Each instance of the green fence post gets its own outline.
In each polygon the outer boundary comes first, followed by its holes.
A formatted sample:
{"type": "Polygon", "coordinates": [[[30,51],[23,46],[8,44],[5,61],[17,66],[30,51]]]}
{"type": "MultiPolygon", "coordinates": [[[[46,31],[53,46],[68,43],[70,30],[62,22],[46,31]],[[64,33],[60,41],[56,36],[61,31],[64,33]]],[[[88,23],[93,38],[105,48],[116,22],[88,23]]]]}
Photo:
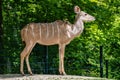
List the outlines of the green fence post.
{"type": "Polygon", "coordinates": [[[108,60],[106,60],[106,78],[108,78],[108,60]]]}
{"type": "Polygon", "coordinates": [[[48,46],[45,46],[45,74],[48,74],[48,46]]]}
{"type": "Polygon", "coordinates": [[[100,46],[100,77],[103,77],[103,46],[100,46]]]}

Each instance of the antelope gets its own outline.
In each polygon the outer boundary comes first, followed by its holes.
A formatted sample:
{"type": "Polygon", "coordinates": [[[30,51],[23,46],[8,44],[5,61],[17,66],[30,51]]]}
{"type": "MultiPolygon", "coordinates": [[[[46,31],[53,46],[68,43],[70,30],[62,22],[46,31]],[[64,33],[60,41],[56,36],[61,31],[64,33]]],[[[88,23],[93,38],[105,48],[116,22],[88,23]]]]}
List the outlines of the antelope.
{"type": "Polygon", "coordinates": [[[20,56],[21,60],[20,67],[20,71],[22,75],[25,75],[23,70],[24,66],[24,59],[26,62],[27,68],[29,73],[32,75],[32,73],[29,63],[29,56],[32,50],[36,43],[43,45],[53,45],[58,44],[59,48],[59,73],[62,75],[66,75],[64,68],[64,58],[65,46],[70,43],[71,39],[72,40],[83,32],[84,26],[84,22],[94,21],[95,19],[94,17],[82,11],[81,10],[78,6],[75,6],[74,9],[75,14],[76,12],[76,16],[74,24],[71,24],[71,23],[67,21],[57,20],[53,22],[49,23],[30,23],[25,26],[21,31],[21,36],[23,43],[24,41],[26,45],[25,47],[21,53],[20,56]]]}

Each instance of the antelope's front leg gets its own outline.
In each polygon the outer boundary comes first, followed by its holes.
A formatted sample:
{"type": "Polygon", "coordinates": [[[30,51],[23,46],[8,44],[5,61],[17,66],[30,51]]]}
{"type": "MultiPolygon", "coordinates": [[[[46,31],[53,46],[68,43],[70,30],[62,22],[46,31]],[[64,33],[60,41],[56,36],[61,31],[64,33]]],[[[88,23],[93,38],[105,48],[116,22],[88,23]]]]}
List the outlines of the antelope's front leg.
{"type": "Polygon", "coordinates": [[[66,75],[64,68],[64,56],[65,48],[65,44],[60,44],[59,47],[59,73],[62,75],[66,75]]]}

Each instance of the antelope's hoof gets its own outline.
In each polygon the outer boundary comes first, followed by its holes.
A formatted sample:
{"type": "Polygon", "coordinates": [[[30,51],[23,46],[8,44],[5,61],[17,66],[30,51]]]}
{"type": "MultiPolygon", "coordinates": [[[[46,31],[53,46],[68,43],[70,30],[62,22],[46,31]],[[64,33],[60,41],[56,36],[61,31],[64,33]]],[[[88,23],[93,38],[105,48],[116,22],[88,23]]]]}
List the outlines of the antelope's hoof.
{"type": "Polygon", "coordinates": [[[61,73],[59,74],[61,75],[68,75],[64,72],[63,72],[61,73]]]}
{"type": "Polygon", "coordinates": [[[25,74],[20,74],[23,76],[25,76],[25,74]]]}
{"type": "Polygon", "coordinates": [[[32,77],[33,73],[31,72],[29,72],[32,77]]]}
{"type": "Polygon", "coordinates": [[[21,75],[24,76],[25,76],[24,72],[22,71],[21,70],[21,75]]]}
{"type": "Polygon", "coordinates": [[[64,73],[63,73],[64,76],[68,74],[64,73]]]}
{"type": "Polygon", "coordinates": [[[34,74],[30,73],[31,76],[34,74]]]}

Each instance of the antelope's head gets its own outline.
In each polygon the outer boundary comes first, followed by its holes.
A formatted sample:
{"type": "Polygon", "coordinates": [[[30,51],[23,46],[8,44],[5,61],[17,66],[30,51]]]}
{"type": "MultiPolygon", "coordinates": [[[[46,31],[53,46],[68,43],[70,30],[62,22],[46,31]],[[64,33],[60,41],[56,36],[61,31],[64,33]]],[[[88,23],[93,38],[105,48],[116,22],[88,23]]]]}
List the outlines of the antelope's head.
{"type": "Polygon", "coordinates": [[[78,6],[76,6],[74,7],[74,11],[76,14],[76,20],[82,20],[83,22],[87,22],[94,21],[96,19],[94,17],[88,14],[83,11],[82,12],[78,6]]]}

